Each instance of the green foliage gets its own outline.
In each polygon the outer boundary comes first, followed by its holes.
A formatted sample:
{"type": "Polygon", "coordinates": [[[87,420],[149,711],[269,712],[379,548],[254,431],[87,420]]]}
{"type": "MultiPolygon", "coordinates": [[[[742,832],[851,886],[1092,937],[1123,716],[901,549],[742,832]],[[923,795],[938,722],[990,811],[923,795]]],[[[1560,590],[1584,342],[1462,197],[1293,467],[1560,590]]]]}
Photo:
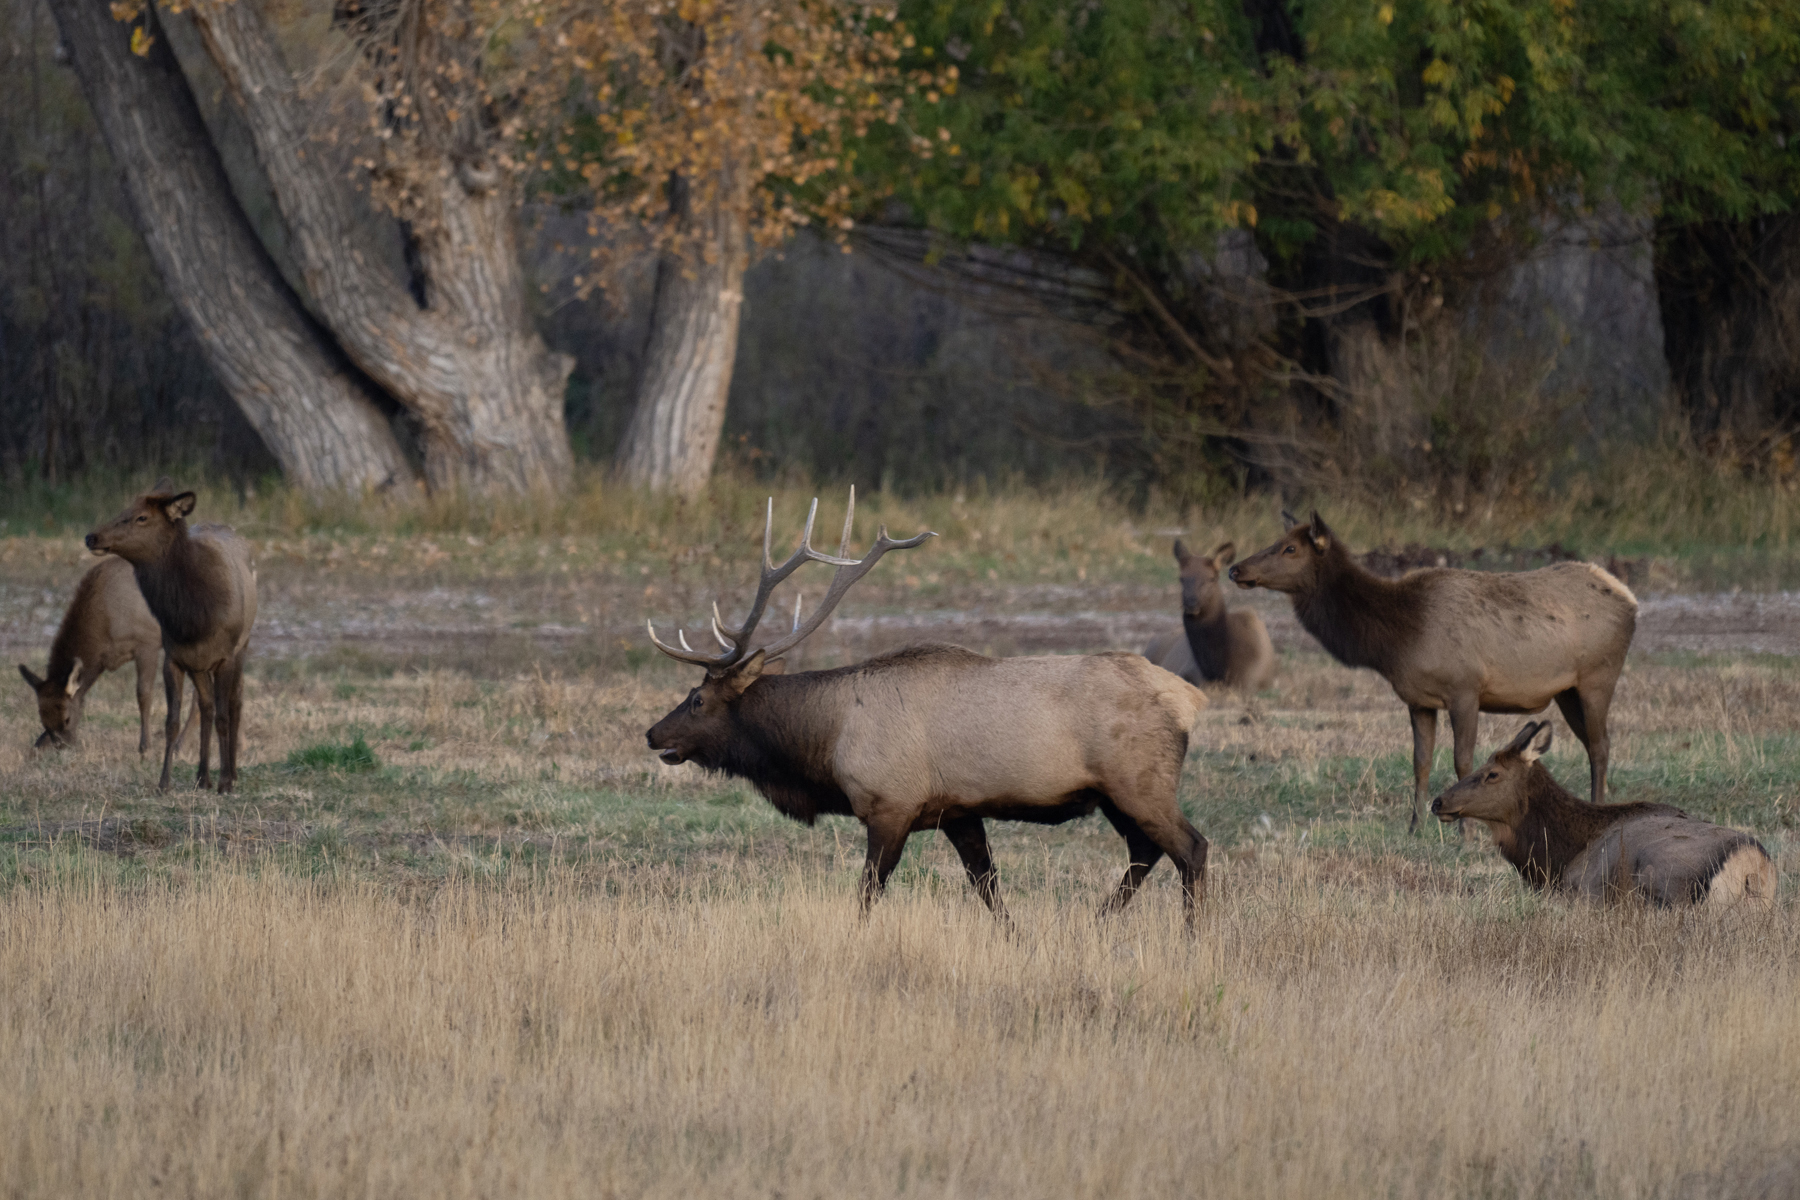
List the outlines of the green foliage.
{"type": "Polygon", "coordinates": [[[293,751],[287,757],[285,764],[289,769],[334,771],[346,773],[369,772],[379,769],[379,760],[360,731],[349,744],[321,743],[293,751]]]}

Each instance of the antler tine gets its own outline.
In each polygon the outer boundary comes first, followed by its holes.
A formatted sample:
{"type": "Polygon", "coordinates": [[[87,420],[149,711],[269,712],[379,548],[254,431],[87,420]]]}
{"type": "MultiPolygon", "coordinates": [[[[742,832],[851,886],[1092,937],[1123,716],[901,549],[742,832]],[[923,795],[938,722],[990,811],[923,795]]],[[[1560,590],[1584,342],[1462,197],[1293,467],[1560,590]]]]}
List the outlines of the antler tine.
{"type": "Polygon", "coordinates": [[[787,651],[810,635],[831,615],[837,604],[854,584],[869,572],[884,554],[890,550],[916,547],[937,534],[929,530],[904,541],[892,540],[883,524],[869,553],[862,560],[821,559],[825,561],[835,561],[840,564],[824,599],[804,625],[797,623],[790,634],[763,648],[769,657],[775,657],[787,651]]]}
{"type": "Polygon", "coordinates": [[[803,595],[797,593],[796,598],[795,609],[792,629],[797,630],[800,623],[803,595]]]}
{"type": "MultiPolygon", "coordinates": [[[[735,662],[741,655],[733,648],[723,655],[715,656],[707,655],[670,645],[664,642],[655,634],[653,622],[647,619],[646,625],[649,636],[654,645],[662,652],[679,661],[710,668],[729,665],[735,662]]],[[[677,634],[685,648],[685,637],[677,634]]]]}
{"type": "Polygon", "coordinates": [[[855,500],[855,492],[854,483],[850,487],[843,532],[838,553],[839,558],[847,555],[853,524],[855,500]]]}
{"type": "MultiPolygon", "coordinates": [[[[818,499],[814,498],[806,523],[801,544],[790,557],[778,566],[770,564],[766,545],[764,566],[756,595],[744,623],[735,628],[721,624],[722,634],[739,647],[747,647],[748,639],[757,627],[775,588],[807,561],[817,561],[839,566],[848,565],[854,561],[822,553],[811,546],[811,538],[816,521],[818,499]]],[[[773,516],[765,528],[765,543],[769,540],[773,516]]],[[[769,509],[772,515],[772,498],[769,509]]]]}

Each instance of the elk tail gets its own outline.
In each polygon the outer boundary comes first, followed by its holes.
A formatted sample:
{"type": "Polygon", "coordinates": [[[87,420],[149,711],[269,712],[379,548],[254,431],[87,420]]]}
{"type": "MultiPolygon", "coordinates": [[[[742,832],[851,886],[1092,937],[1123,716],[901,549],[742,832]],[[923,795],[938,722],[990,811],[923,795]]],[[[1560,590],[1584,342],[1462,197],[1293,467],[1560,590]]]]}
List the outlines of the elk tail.
{"type": "Polygon", "coordinates": [[[1761,906],[1772,904],[1775,896],[1777,877],[1775,865],[1761,845],[1753,840],[1740,845],[1728,855],[1711,881],[1705,903],[1708,908],[1722,909],[1746,902],[1761,906]]]}

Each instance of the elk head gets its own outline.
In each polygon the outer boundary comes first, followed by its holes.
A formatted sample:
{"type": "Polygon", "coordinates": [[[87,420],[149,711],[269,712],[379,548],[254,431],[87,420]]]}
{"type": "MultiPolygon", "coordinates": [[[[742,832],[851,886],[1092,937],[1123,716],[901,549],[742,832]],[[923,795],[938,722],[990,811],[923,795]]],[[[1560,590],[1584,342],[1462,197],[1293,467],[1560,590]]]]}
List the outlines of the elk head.
{"type": "Polygon", "coordinates": [[[1174,544],[1174,554],[1180,569],[1183,611],[1185,615],[1203,618],[1216,616],[1222,611],[1224,604],[1219,572],[1230,565],[1235,556],[1235,544],[1229,540],[1216,548],[1209,557],[1190,553],[1179,538],[1174,544]]]}
{"type": "Polygon", "coordinates": [[[150,491],[136,498],[114,519],[97,527],[85,537],[85,545],[96,554],[113,553],[135,564],[153,562],[161,558],[182,531],[182,524],[195,507],[196,497],[192,491],[178,492],[171,479],[164,475],[150,491]]]}
{"type": "Polygon", "coordinates": [[[77,657],[65,684],[58,684],[38,676],[23,664],[19,665],[20,673],[36,695],[40,718],[44,731],[34,743],[34,749],[76,746],[76,729],[80,716],[80,706],[77,698],[82,662],[77,657]]]}
{"type": "Polygon", "coordinates": [[[678,631],[679,648],[661,641],[648,621],[649,638],[660,651],[680,661],[704,667],[707,675],[679,705],[647,731],[648,744],[667,765],[692,760],[714,769],[730,754],[730,709],[760,677],[783,672],[781,657],[822,625],[846,593],[888,550],[913,548],[936,534],[928,531],[900,542],[890,539],[884,524],[868,554],[860,560],[847,558],[854,516],[854,491],[852,487],[838,555],[826,555],[810,546],[819,501],[813,500],[800,547],[779,567],[771,562],[772,497],[766,512],[761,579],[746,619],[737,628],[724,625],[716,601],[713,606],[712,632],[722,649],[720,654],[703,654],[690,648],[684,633],[678,631]],[[822,603],[805,620],[797,598],[791,631],[769,645],[748,654],[749,641],[763,617],[774,589],[809,560],[838,567],[822,603]]]}
{"type": "Polygon", "coordinates": [[[1231,568],[1228,576],[1241,588],[1265,587],[1278,592],[1291,594],[1310,590],[1315,584],[1321,562],[1332,545],[1333,535],[1315,510],[1309,523],[1301,523],[1285,510],[1281,517],[1290,530],[1282,539],[1231,568]]]}
{"type": "Polygon", "coordinates": [[[1550,747],[1553,734],[1551,722],[1527,722],[1511,743],[1494,753],[1484,765],[1464,778],[1433,801],[1430,811],[1445,822],[1466,818],[1511,825],[1523,816],[1527,777],[1533,765],[1550,747]]]}

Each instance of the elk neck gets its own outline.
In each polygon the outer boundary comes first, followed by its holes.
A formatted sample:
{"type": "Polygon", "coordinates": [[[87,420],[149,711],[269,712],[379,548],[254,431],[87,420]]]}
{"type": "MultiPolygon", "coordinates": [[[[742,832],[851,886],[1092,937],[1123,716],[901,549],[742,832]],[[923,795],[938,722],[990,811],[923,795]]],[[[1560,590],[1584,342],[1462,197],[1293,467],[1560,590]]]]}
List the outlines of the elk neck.
{"type": "Polygon", "coordinates": [[[1214,593],[1200,615],[1183,611],[1183,623],[1191,652],[1202,678],[1209,680],[1222,679],[1226,673],[1228,658],[1228,633],[1227,610],[1222,597],[1214,593]]]}
{"type": "Polygon", "coordinates": [[[97,662],[99,654],[98,648],[91,646],[93,621],[88,611],[101,603],[100,570],[90,570],[80,581],[74,598],[66,611],[50,648],[45,678],[59,688],[66,685],[72,673],[76,658],[91,664],[97,662]]]}
{"type": "Polygon", "coordinates": [[[1599,806],[1581,800],[1561,786],[1540,762],[1533,762],[1527,772],[1519,817],[1509,830],[1496,830],[1496,845],[1505,859],[1512,863],[1529,885],[1541,891],[1559,881],[1570,862],[1617,821],[1658,812],[1679,812],[1669,806],[1642,802],[1599,806]]]}
{"type": "Polygon", "coordinates": [[[1384,671],[1392,664],[1398,649],[1416,638],[1422,626],[1425,595],[1414,578],[1391,580],[1380,578],[1355,562],[1335,537],[1319,560],[1317,578],[1310,589],[1293,593],[1292,601],[1297,620],[1336,658],[1347,665],[1384,671]]]}
{"type": "Polygon", "coordinates": [[[833,754],[843,722],[842,674],[851,667],[830,671],[764,677],[756,681],[729,710],[729,725],[721,737],[694,760],[701,766],[747,780],[782,813],[811,826],[819,813],[850,813],[849,801],[833,778],[833,754]]]}
{"type": "Polygon", "coordinates": [[[135,577],[146,604],[163,629],[166,645],[190,645],[201,641],[216,623],[216,614],[225,596],[226,581],[222,576],[222,565],[208,562],[198,543],[189,536],[185,520],[174,523],[173,536],[161,556],[133,564],[135,577]]]}

